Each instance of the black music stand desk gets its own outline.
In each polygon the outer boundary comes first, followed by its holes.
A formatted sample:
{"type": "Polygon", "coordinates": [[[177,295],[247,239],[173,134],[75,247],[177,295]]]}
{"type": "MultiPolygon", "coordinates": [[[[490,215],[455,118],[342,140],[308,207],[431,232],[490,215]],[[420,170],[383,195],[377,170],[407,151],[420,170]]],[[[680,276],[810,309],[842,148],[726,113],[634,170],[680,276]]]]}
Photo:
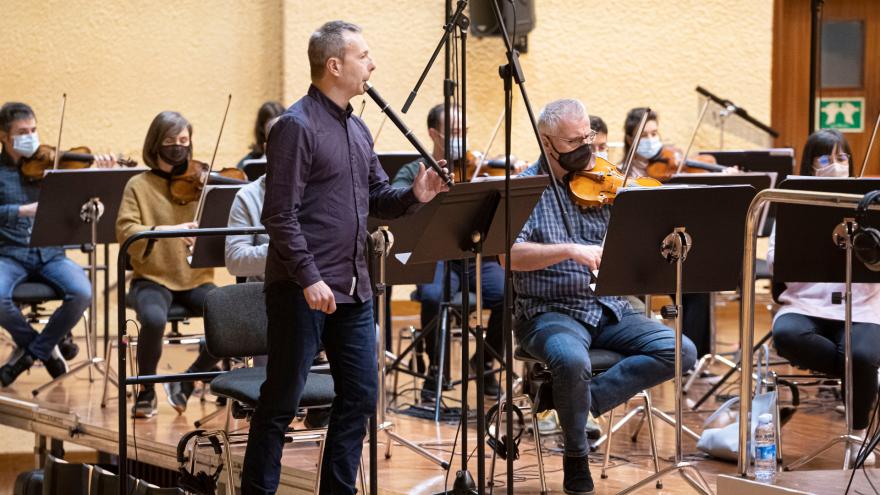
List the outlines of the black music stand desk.
{"type": "MultiPolygon", "coordinates": [[[[202,217],[199,223],[199,228],[220,228],[228,226],[229,213],[237,192],[240,190],[241,186],[235,185],[209,186],[205,194],[202,217]]],[[[198,239],[195,243],[192,258],[190,264],[191,268],[209,268],[226,266],[225,261],[225,236],[210,236],[198,239]]]]}

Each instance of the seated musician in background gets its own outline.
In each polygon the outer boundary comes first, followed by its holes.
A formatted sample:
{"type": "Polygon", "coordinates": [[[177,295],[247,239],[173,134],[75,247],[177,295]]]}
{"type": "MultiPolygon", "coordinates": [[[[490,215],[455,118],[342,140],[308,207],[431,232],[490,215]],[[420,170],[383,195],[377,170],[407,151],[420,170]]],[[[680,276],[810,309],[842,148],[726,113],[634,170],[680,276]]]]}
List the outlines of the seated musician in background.
{"type": "MultiPolygon", "coordinates": [[[[36,153],[40,145],[35,114],[31,107],[23,103],[9,102],[0,107],[0,181],[4,184],[0,188],[0,324],[11,336],[16,346],[11,358],[0,370],[0,385],[8,386],[37,360],[41,361],[51,376],[55,378],[67,372],[69,367],[56,346],[68,335],[91,303],[91,287],[82,267],[67,258],[62,247],[29,248],[31,232],[38,206],[39,182],[26,179],[20,171],[21,164],[36,153]],[[30,278],[46,283],[63,295],[62,304],[53,314],[41,332],[37,332],[25,318],[12,300],[13,289],[30,278]]],[[[96,164],[102,167],[114,166],[116,158],[96,155],[96,164]]]]}
{"type": "MultiPolygon", "coordinates": [[[[588,463],[589,448],[585,431],[587,416],[591,413],[596,417],[622,403],[635,394],[671,378],[674,373],[674,334],[672,329],[632,309],[624,297],[597,297],[589,287],[592,270],[598,269],[602,258],[602,241],[610,218],[611,206],[582,209],[563,193],[562,203],[570,219],[575,241],[567,236],[553,192],[548,187],[516,239],[511,251],[511,268],[514,272],[516,336],[523,350],[544,362],[553,373],[553,396],[565,439],[564,488],[567,494],[592,494],[593,484],[588,463]],[[598,377],[591,379],[591,365],[587,351],[593,346],[623,354],[626,358],[598,377]]],[[[591,167],[593,162],[590,145],[595,137],[584,105],[578,100],[564,99],[549,103],[540,113],[538,125],[551,168],[561,180],[567,173],[591,167]]],[[[692,367],[695,361],[695,349],[689,339],[682,338],[683,370],[692,367]]],[[[539,162],[520,174],[527,176],[543,173],[539,162]]]]}
{"type": "MultiPolygon", "coordinates": [[[[698,356],[703,356],[711,353],[711,298],[709,293],[687,293],[682,295],[682,324],[683,334],[690,338],[696,347],[698,356]]],[[[651,159],[659,155],[664,146],[660,139],[659,128],[659,119],[656,112],[650,111],[649,115],[636,151],[630,173],[637,177],[646,175],[646,168],[651,159]]],[[[632,138],[646,109],[640,106],[629,111],[624,124],[624,156],[627,156],[632,145],[632,138]]],[[[686,372],[690,368],[684,368],[686,372]]]]}
{"type": "MultiPolygon", "coordinates": [[[[228,271],[234,276],[246,278],[246,282],[264,282],[266,262],[268,252],[269,236],[264,233],[253,235],[231,235],[226,237],[225,246],[225,263],[228,271]]],[[[227,227],[262,227],[261,216],[265,195],[265,174],[241,188],[237,193],[231,207],[227,227]]],[[[312,408],[307,411],[304,421],[307,428],[324,427],[329,423],[330,408],[312,408]]],[[[263,135],[268,137],[270,129],[281,116],[273,118],[266,122],[263,135]]],[[[267,366],[267,356],[255,356],[253,366],[267,366]]],[[[266,143],[262,146],[265,150],[266,143]]]]}
{"type": "Polygon", "coordinates": [[[596,132],[596,136],[590,146],[594,155],[602,158],[608,161],[608,129],[607,125],[601,117],[593,115],[590,118],[590,126],[592,130],[596,132]]]}
{"type": "MultiPolygon", "coordinates": [[[[844,339],[844,304],[832,304],[832,293],[845,291],[844,283],[819,283],[785,282],[785,289],[778,298],[782,306],[774,317],[772,335],[777,352],[796,366],[843,379],[845,372],[844,339]]],[[[852,287],[852,348],[853,390],[852,411],[854,434],[863,439],[878,392],[878,368],[880,364],[880,284],[855,283],[852,287]]],[[[850,146],[840,131],[827,129],[815,132],[808,138],[802,154],[800,175],[831,177],[849,177],[854,176],[850,146]]],[[[775,228],[770,237],[767,261],[772,266],[775,256],[775,228]]],[[[854,460],[861,446],[852,444],[850,460],[854,460]]],[[[875,464],[872,453],[865,464],[875,464]]]]}
{"type": "MultiPolygon", "coordinates": [[[[492,258],[482,261],[482,294],[484,307],[490,309],[490,317],[486,329],[486,350],[484,354],[484,362],[487,370],[492,368],[493,358],[488,348],[490,347],[500,353],[502,349],[503,299],[504,271],[496,259],[492,258]]],[[[435,276],[432,283],[417,286],[417,297],[421,304],[420,320],[422,330],[426,331],[433,322],[438,326],[440,306],[443,300],[444,270],[444,262],[439,262],[436,267],[435,276]]],[[[445,158],[444,117],[444,104],[435,105],[429,112],[427,119],[428,132],[433,144],[432,154],[435,160],[440,160],[445,158]]],[[[422,394],[423,400],[433,400],[436,388],[437,368],[431,365],[436,359],[437,330],[428,333],[424,341],[428,350],[429,364],[429,377],[423,385],[422,394]]],[[[453,107],[451,111],[452,118],[451,129],[451,158],[457,162],[463,155],[460,127],[459,108],[453,107]]],[[[401,188],[410,188],[419,170],[420,160],[416,160],[403,166],[395,176],[391,186],[401,188]]],[[[455,295],[460,289],[464,266],[461,261],[456,260],[449,262],[450,274],[450,294],[455,295]]],[[[494,374],[484,374],[484,394],[491,397],[497,397],[500,392],[499,384],[494,374]]],[[[470,260],[468,265],[469,273],[469,285],[473,291],[476,283],[476,273],[474,261],[470,260]]],[[[473,356],[470,361],[471,370],[476,373],[477,357],[473,356]]]]}
{"type": "MultiPolygon", "coordinates": [[[[138,374],[145,375],[155,374],[162,351],[163,339],[169,308],[173,302],[184,306],[194,314],[202,315],[206,294],[215,287],[213,283],[213,269],[192,269],[187,261],[194,237],[140,240],[128,250],[134,271],[127,302],[135,311],[139,323],[137,353],[138,374]]],[[[172,178],[185,173],[192,156],[192,125],[178,112],[165,111],[155,116],[148,130],[143,149],[143,160],[151,170],[132,177],[126,185],[116,223],[116,236],[119,243],[137,233],[149,230],[181,230],[197,228],[194,218],[197,206],[196,200],[182,205],[172,199],[170,188],[172,178]]],[[[153,384],[142,385],[131,412],[134,418],[148,418],[155,414],[157,401],[153,384]]],[[[194,387],[192,382],[164,384],[168,401],[178,413],[184,412],[194,387]]],[[[203,348],[187,372],[204,372],[213,369],[218,361],[203,348]]]]}
{"type": "Polygon", "coordinates": [[[237,163],[236,168],[240,169],[244,168],[245,161],[264,158],[265,154],[265,143],[268,137],[267,122],[278,117],[284,112],[284,108],[279,102],[273,101],[267,101],[262,104],[259,109],[254,126],[254,142],[251,146],[251,151],[246,155],[237,163]]]}

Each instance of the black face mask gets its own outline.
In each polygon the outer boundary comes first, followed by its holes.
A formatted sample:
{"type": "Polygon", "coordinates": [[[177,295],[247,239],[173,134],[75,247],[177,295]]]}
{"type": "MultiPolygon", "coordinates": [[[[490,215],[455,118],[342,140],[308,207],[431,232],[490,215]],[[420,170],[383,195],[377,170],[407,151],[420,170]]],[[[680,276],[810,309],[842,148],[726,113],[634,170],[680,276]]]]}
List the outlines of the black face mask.
{"type": "Polygon", "coordinates": [[[188,160],[189,150],[189,146],[179,145],[163,145],[159,147],[158,154],[165,162],[174,167],[186,166],[188,160]]]}
{"type": "Polygon", "coordinates": [[[589,165],[592,155],[592,150],[590,144],[584,144],[574,150],[564,153],[560,153],[551,142],[551,147],[558,155],[557,160],[560,166],[568,172],[577,172],[583,170],[589,165]]]}

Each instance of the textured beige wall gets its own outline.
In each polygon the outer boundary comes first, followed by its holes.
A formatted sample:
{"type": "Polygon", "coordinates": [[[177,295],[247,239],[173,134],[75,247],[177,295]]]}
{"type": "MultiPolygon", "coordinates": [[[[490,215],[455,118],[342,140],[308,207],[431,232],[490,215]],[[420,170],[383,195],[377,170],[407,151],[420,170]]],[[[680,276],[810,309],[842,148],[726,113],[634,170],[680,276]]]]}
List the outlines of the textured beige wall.
{"type": "Polygon", "coordinates": [[[86,145],[97,150],[122,151],[140,160],[142,143],[149,123],[162,110],[178,110],[193,122],[195,156],[207,162],[214,147],[228,93],[234,94],[217,164],[238,161],[252,141],[252,128],[257,109],[264,100],[281,97],[281,0],[148,2],[120,1],[98,3],[86,0],[43,0],[36,2],[3,2],[0,38],[0,101],[18,100],[30,103],[37,113],[42,141],[56,143],[62,92],[69,93],[62,146],[86,145]]]}
{"type": "MultiPolygon", "coordinates": [[[[759,119],[769,123],[772,10],[772,0],[623,0],[596,2],[556,0],[536,0],[537,24],[529,39],[529,51],[522,58],[528,92],[536,113],[545,102],[562,97],[582,98],[590,112],[602,116],[609,125],[611,141],[621,140],[624,116],[631,107],[649,105],[659,112],[664,140],[685,145],[697,118],[699,102],[694,89],[698,84],[742,106],[759,119]]],[[[342,18],[361,24],[378,68],[371,81],[395,109],[400,109],[442,33],[444,6],[443,0],[395,2],[384,0],[348,0],[327,2],[286,2],[284,16],[284,96],[290,102],[303,94],[309,81],[306,48],[309,33],[326,20],[342,18]]],[[[501,40],[468,38],[468,115],[473,147],[482,150],[503,107],[502,86],[496,68],[505,60],[501,40]]],[[[443,69],[441,62],[433,70],[405,120],[427,141],[424,120],[429,107],[442,100],[441,84],[443,69]]],[[[515,98],[514,153],[531,159],[538,152],[519,95],[515,98]]],[[[403,149],[406,141],[389,125],[383,129],[377,150],[403,149]]],[[[708,124],[697,139],[708,148],[718,146],[718,132],[708,124]]],[[[382,116],[370,101],[363,116],[375,132],[382,116]]],[[[749,145],[728,134],[725,145],[749,145]]],[[[494,149],[500,151],[501,140],[494,149]]]]}

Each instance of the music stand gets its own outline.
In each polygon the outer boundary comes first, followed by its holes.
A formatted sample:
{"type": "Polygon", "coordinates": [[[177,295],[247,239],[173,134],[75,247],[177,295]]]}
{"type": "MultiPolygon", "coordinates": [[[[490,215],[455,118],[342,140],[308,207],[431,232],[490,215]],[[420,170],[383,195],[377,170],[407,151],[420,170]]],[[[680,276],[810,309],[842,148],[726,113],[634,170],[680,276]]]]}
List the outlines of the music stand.
{"type": "MultiPolygon", "coordinates": [[[[773,187],[775,183],[776,172],[746,172],[733,174],[705,173],[686,173],[673,175],[666,184],[693,185],[751,185],[757,192],[773,187]]],[[[703,370],[708,369],[717,362],[729,367],[732,371],[722,377],[703,397],[697,404],[700,404],[713,393],[725,381],[729,378],[738,367],[738,363],[733,362],[725,356],[717,353],[715,337],[716,331],[714,306],[715,302],[714,293],[710,293],[709,304],[710,329],[709,334],[709,353],[700,357],[695,368],[683,387],[683,391],[687,393],[695,380],[700,377],[703,370]]],[[[765,207],[761,217],[761,223],[759,229],[763,230],[767,217],[769,207],[765,207]]],[[[698,409],[695,404],[693,410],[698,409]]]]}
{"type": "Polygon", "coordinates": [[[751,186],[672,187],[623,190],[617,195],[606,235],[603,259],[595,293],[599,296],[619,296],[633,294],[675,294],[675,306],[664,308],[664,316],[675,319],[675,449],[674,464],[638,482],[620,493],[630,493],[675,471],[699,493],[713,493],[694,464],[682,460],[682,371],[681,354],[682,342],[681,297],[683,292],[709,292],[735,289],[739,283],[743,248],[737,246],[743,237],[746,211],[756,192],[751,186]]]}
{"type": "MultiPolygon", "coordinates": [[[[828,301],[836,303],[844,302],[845,407],[846,433],[833,438],[812,452],[786,466],[785,470],[793,470],[805,464],[839,443],[845,443],[843,469],[850,467],[850,444],[862,445],[868,441],[853,435],[852,398],[852,360],[851,337],[852,313],[851,283],[880,283],[880,273],[871,271],[861,263],[852,263],[852,235],[856,227],[852,207],[837,208],[822,206],[779,204],[774,271],[774,280],[785,282],[810,282],[845,283],[845,290],[840,300],[828,301]]],[[[880,179],[794,177],[785,181],[779,188],[854,194],[863,194],[880,188],[880,179]]],[[[868,223],[874,225],[880,224],[880,212],[871,212],[867,215],[868,223]]]]}
{"type": "MultiPolygon", "coordinates": [[[[421,154],[408,151],[394,151],[392,152],[387,152],[377,153],[380,164],[392,182],[397,173],[404,165],[421,158],[421,154]]],[[[397,240],[395,235],[395,244],[397,240]]]]}
{"type": "MultiPolygon", "coordinates": [[[[409,232],[429,232],[431,235],[420,235],[411,252],[399,252],[400,258],[407,258],[407,264],[429,264],[432,268],[437,261],[476,258],[476,266],[481,267],[482,256],[493,256],[505,252],[503,211],[505,202],[503,181],[461,183],[424,206],[410,221],[414,223],[406,225],[406,217],[398,221],[409,232]]],[[[519,232],[549,183],[547,176],[512,178],[510,188],[511,229],[519,232]]],[[[385,419],[385,360],[380,356],[379,362],[380,406],[378,410],[378,427],[388,435],[385,457],[390,458],[392,444],[394,440],[448,469],[449,464],[392,431],[393,425],[385,419]]],[[[481,272],[478,268],[476,275],[476,306],[477,322],[476,334],[478,369],[483,366],[483,332],[481,272]]],[[[484,414],[483,380],[477,380],[477,399],[478,457],[481,467],[484,460],[484,414]]],[[[467,455],[467,378],[462,380],[461,415],[463,464],[467,455]]],[[[462,344],[462,377],[468,377],[468,319],[463,317],[462,344]]],[[[463,306],[468,308],[467,294],[463,291],[463,306]]],[[[380,338],[384,338],[385,328],[380,328],[380,338]]],[[[380,327],[384,327],[385,322],[380,320],[380,327]]]]}
{"type": "MultiPolygon", "coordinates": [[[[240,190],[241,186],[235,185],[225,185],[221,186],[209,186],[205,194],[205,199],[202,217],[199,224],[199,228],[220,228],[228,226],[229,213],[237,192],[240,190]]],[[[225,266],[225,237],[219,236],[211,236],[198,240],[194,245],[194,249],[190,264],[191,268],[212,268],[225,266]]]]}
{"type": "MultiPolygon", "coordinates": [[[[90,168],[75,170],[49,170],[42,180],[39,204],[30,243],[31,247],[57,246],[76,243],[88,246],[89,279],[92,293],[86,336],[87,360],[71,367],[68,372],[33,390],[32,394],[36,396],[44,389],[63,380],[84,368],[89,370],[89,382],[93,381],[92,368],[109,378],[109,368],[105,369],[102,364],[107,358],[109,349],[105,349],[104,358],[97,356],[97,258],[96,247],[98,243],[116,243],[115,222],[125,185],[131,177],[143,172],[143,168],[100,169],[90,168]]],[[[106,386],[102,402],[106,402],[106,386]]]]}
{"type": "Polygon", "coordinates": [[[244,160],[242,168],[248,180],[252,182],[266,173],[267,163],[265,156],[261,158],[244,160]]]}

